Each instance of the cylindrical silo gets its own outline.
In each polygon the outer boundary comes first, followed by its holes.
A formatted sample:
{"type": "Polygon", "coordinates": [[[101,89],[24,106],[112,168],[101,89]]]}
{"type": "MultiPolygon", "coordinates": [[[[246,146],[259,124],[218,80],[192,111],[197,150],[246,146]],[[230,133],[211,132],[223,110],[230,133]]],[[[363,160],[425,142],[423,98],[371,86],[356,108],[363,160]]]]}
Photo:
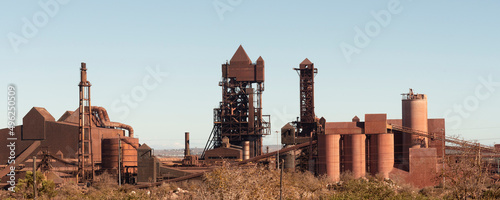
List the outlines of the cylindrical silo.
{"type": "Polygon", "coordinates": [[[105,170],[116,169],[117,171],[118,167],[119,146],[119,143],[118,138],[111,138],[107,139],[103,139],[101,143],[102,159],[102,168],[105,170]]]}
{"type": "Polygon", "coordinates": [[[377,140],[377,163],[378,173],[382,175],[385,178],[389,178],[389,174],[392,170],[394,165],[394,135],[392,134],[378,134],[377,136],[376,134],[377,140]]]}
{"type": "Polygon", "coordinates": [[[250,159],[250,142],[248,141],[244,141],[243,152],[243,159],[246,160],[250,159]]]}
{"type": "Polygon", "coordinates": [[[340,154],[339,147],[340,135],[336,134],[329,134],[325,135],[325,152],[326,168],[326,172],[328,176],[331,180],[335,181],[339,181],[340,179],[340,154]]]}
{"type": "Polygon", "coordinates": [[[366,138],[364,134],[355,134],[350,136],[350,144],[348,144],[347,148],[351,148],[351,150],[352,156],[351,154],[352,167],[351,171],[352,171],[354,178],[358,178],[366,176],[365,175],[366,170],[365,155],[365,138],[366,138]]]}
{"type": "Polygon", "coordinates": [[[325,135],[323,134],[318,134],[318,160],[316,163],[318,171],[318,174],[321,175],[326,174],[326,155],[325,157],[326,150],[325,139],[325,135]]]}
{"type": "Polygon", "coordinates": [[[134,167],[137,166],[137,148],[139,147],[139,143],[138,138],[135,138],[125,137],[120,139],[123,141],[121,142],[122,150],[122,155],[121,153],[122,159],[122,163],[123,169],[122,169],[125,173],[126,167],[131,167],[128,172],[136,172],[133,170],[137,169],[134,167]]]}
{"type": "MultiPolygon", "coordinates": [[[[289,151],[284,154],[283,153],[284,165],[284,169],[287,171],[295,171],[295,158],[296,160],[295,154],[295,150],[291,150],[293,151],[289,151]]],[[[287,147],[291,147],[295,145],[287,145],[287,147]]]]}
{"type": "MultiPolygon", "coordinates": [[[[414,94],[411,88],[409,94],[403,94],[404,96],[402,100],[402,126],[410,128],[416,131],[428,132],[428,125],[427,100],[427,96],[424,94],[414,94]]],[[[407,148],[428,148],[428,141],[427,137],[421,137],[423,136],[405,134],[405,138],[404,139],[408,146],[407,148]]]]}

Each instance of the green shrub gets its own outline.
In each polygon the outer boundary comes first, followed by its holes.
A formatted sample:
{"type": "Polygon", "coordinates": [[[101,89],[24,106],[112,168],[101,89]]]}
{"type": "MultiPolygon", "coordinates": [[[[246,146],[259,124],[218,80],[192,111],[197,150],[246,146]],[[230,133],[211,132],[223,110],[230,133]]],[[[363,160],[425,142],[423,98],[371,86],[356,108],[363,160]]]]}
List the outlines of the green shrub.
{"type": "MultiPolygon", "coordinates": [[[[36,186],[37,192],[37,196],[52,198],[52,197],[56,196],[55,183],[51,180],[46,180],[45,176],[41,172],[37,171],[36,172],[35,174],[37,183],[36,186]]],[[[34,183],[33,176],[33,172],[31,171],[27,171],[24,179],[20,179],[18,183],[15,188],[15,192],[23,195],[24,198],[33,198],[33,187],[34,183]]]]}

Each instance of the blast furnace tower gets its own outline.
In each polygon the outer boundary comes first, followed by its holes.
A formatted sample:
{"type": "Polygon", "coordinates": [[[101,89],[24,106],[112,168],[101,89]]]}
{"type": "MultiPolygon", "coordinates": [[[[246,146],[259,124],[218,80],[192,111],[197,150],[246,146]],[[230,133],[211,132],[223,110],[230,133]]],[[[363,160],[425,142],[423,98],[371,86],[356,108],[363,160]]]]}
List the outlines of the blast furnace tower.
{"type": "Polygon", "coordinates": [[[254,64],[252,62],[241,45],[231,59],[229,63],[222,64],[222,79],[219,84],[222,88],[222,99],[219,108],[214,109],[214,126],[210,137],[204,150],[221,147],[223,138],[227,137],[231,145],[242,147],[247,140],[250,144],[250,157],[254,157],[262,154],[262,136],[270,134],[270,115],[262,115],[262,93],[264,90],[264,60],[260,56],[254,64]]]}

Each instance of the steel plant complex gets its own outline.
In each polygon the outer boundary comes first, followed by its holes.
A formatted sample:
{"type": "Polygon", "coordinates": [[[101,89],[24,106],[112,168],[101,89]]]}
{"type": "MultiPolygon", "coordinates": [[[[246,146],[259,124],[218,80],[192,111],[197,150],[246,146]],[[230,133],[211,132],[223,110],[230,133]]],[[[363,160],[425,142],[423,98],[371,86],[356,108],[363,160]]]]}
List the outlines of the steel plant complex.
{"type": "MultiPolygon", "coordinates": [[[[33,107],[23,118],[23,123],[13,129],[16,134],[15,143],[15,156],[4,153],[0,154],[0,167],[1,187],[9,188],[9,181],[14,173],[16,180],[24,177],[27,171],[32,171],[34,167],[56,183],[75,182],[82,184],[91,184],[99,174],[108,173],[114,176],[118,183],[135,184],[139,187],[149,187],[159,185],[163,182],[185,180],[199,177],[226,162],[236,166],[242,166],[260,164],[276,168],[278,159],[283,160],[285,170],[296,170],[309,171],[317,175],[326,175],[334,181],[339,181],[341,173],[350,171],[355,178],[378,174],[385,178],[397,175],[416,187],[434,186],[440,183],[433,177],[444,167],[444,158],[460,150],[471,149],[477,151],[479,156],[483,155],[493,157],[497,156],[499,146],[492,147],[448,137],[445,133],[445,118],[428,119],[427,108],[427,95],[414,93],[412,89],[402,95],[402,119],[388,119],[386,114],[365,114],[363,122],[356,116],[346,122],[330,122],[326,119],[316,115],[328,111],[315,110],[314,99],[314,79],[318,72],[316,65],[306,58],[295,69],[299,75],[300,99],[300,116],[294,121],[274,126],[281,126],[281,141],[283,145],[279,151],[271,152],[263,152],[263,137],[270,134],[270,116],[263,113],[263,105],[262,95],[264,91],[265,73],[265,61],[261,56],[254,62],[249,58],[241,45],[228,63],[221,64],[222,78],[218,84],[222,90],[222,99],[218,107],[213,109],[213,129],[207,131],[208,140],[202,155],[192,155],[189,146],[189,132],[178,134],[185,134],[185,153],[180,165],[166,165],[147,144],[140,144],[139,138],[134,137],[134,131],[131,125],[111,121],[105,108],[93,105],[91,99],[91,84],[87,76],[87,65],[81,62],[79,90],[79,107],[74,110],[67,111],[57,119],[43,107],[33,107]]],[[[0,152],[10,152],[10,140],[0,140],[0,152]]],[[[3,128],[0,132],[3,138],[7,138],[10,128],[3,128]]]]}

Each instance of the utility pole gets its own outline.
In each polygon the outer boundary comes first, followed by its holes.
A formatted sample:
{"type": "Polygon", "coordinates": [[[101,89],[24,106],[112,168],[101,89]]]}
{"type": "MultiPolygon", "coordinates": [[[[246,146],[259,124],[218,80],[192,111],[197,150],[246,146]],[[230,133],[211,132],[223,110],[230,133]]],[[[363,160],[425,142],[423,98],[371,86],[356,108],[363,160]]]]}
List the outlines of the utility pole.
{"type": "Polygon", "coordinates": [[[280,161],[279,150],[281,150],[281,146],[279,143],[279,136],[278,131],[276,131],[277,135],[276,133],[277,137],[277,145],[279,145],[280,147],[277,152],[277,165],[279,171],[280,165],[280,161]]]}
{"type": "Polygon", "coordinates": [[[37,189],[36,184],[37,186],[36,177],[36,156],[33,156],[33,188],[34,192],[33,190],[34,199],[36,200],[37,193],[37,189]]]}
{"type": "MultiPolygon", "coordinates": [[[[445,143],[445,139],[443,139],[443,148],[442,163],[442,171],[443,171],[447,170],[445,168],[445,156],[446,152],[445,147],[446,149],[445,143]]],[[[445,189],[446,185],[446,180],[444,175],[443,177],[443,189],[445,189]]],[[[441,134],[443,134],[439,137],[445,138],[444,133],[444,129],[441,129],[441,134]]]]}
{"type": "Polygon", "coordinates": [[[282,194],[283,180],[282,181],[283,177],[283,171],[284,165],[283,167],[284,162],[280,162],[282,163],[280,175],[280,200],[282,200],[282,194]]]}
{"type": "Polygon", "coordinates": [[[119,141],[118,152],[118,178],[119,186],[121,186],[121,138],[119,134],[118,136],[119,141]]]}

